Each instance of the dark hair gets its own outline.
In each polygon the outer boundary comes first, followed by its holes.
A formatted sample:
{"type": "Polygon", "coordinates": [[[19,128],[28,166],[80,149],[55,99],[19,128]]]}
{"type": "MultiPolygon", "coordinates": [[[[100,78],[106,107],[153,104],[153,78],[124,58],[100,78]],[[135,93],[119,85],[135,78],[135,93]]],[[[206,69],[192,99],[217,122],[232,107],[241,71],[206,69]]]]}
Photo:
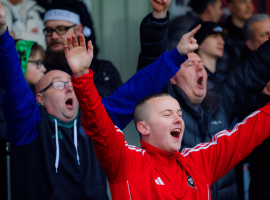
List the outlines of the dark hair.
{"type": "Polygon", "coordinates": [[[167,93],[159,92],[160,93],[155,93],[144,98],[139,101],[136,105],[134,109],[134,120],[135,126],[139,134],[141,139],[141,134],[137,128],[137,123],[140,121],[148,121],[150,118],[150,114],[149,106],[147,106],[147,102],[152,99],[160,97],[167,96],[171,97],[171,95],[167,93]]]}
{"type": "Polygon", "coordinates": [[[43,61],[45,57],[45,52],[42,46],[37,43],[35,43],[32,45],[31,54],[30,52],[30,57],[35,57],[38,51],[39,53],[40,51],[43,61]]]}
{"type": "Polygon", "coordinates": [[[206,9],[208,4],[214,5],[216,2],[216,0],[191,0],[189,3],[189,5],[193,10],[195,12],[198,14],[202,14],[205,10],[206,9]]]}

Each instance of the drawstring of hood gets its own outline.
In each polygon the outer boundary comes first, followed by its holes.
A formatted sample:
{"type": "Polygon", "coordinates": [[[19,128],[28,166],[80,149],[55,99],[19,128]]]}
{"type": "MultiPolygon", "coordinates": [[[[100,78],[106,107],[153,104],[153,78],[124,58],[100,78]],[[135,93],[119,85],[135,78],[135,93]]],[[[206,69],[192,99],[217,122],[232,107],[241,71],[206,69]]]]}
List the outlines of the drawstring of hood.
{"type": "Polygon", "coordinates": [[[74,143],[77,155],[78,166],[79,164],[80,166],[79,156],[77,146],[77,119],[75,119],[74,122],[74,143]]]}
{"type": "Polygon", "coordinates": [[[58,134],[58,130],[57,121],[58,120],[54,119],[55,123],[55,133],[56,147],[56,153],[55,166],[56,172],[57,174],[57,170],[59,165],[60,153],[59,145],[58,134]]]}
{"type": "MultiPolygon", "coordinates": [[[[54,120],[55,124],[55,133],[56,149],[56,153],[55,164],[56,174],[59,166],[60,154],[59,142],[58,129],[58,122],[55,118],[54,120]]],[[[76,150],[78,165],[80,165],[78,150],[78,146],[77,133],[77,119],[75,119],[74,122],[73,126],[74,130],[74,145],[76,150]]]]}

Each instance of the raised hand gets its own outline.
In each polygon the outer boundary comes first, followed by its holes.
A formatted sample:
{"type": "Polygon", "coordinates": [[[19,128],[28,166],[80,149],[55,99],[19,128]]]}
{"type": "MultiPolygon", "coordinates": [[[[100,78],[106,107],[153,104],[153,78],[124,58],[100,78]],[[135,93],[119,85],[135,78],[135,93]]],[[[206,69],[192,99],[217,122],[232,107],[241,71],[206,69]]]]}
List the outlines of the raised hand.
{"type": "Polygon", "coordinates": [[[164,18],[166,17],[168,8],[170,4],[171,0],[150,0],[153,11],[152,13],[154,18],[164,18]]]}
{"type": "Polygon", "coordinates": [[[6,22],[6,18],[5,13],[2,6],[1,1],[1,0],[0,1],[0,35],[4,33],[5,33],[6,29],[7,29],[6,22]]]}
{"type": "Polygon", "coordinates": [[[88,50],[87,52],[86,46],[85,39],[82,33],[79,36],[80,46],[79,44],[76,35],[73,34],[71,38],[70,35],[67,39],[67,45],[65,45],[64,50],[67,61],[73,73],[75,79],[76,78],[83,75],[88,73],[89,71],[89,67],[92,61],[93,57],[93,47],[91,41],[88,42],[88,50]]]}
{"type": "Polygon", "coordinates": [[[180,41],[177,46],[177,48],[180,54],[183,55],[187,55],[187,54],[192,52],[199,48],[199,44],[198,46],[197,41],[194,37],[194,36],[201,27],[201,25],[199,25],[191,31],[183,35],[180,41]]]}

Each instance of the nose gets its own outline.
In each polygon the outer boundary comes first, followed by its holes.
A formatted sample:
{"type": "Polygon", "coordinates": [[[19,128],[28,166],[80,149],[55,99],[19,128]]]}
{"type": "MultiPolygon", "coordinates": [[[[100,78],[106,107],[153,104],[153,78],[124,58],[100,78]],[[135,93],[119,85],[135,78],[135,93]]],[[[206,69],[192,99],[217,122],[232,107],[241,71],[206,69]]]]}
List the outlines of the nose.
{"type": "Polygon", "coordinates": [[[73,91],[73,87],[71,86],[67,83],[65,83],[65,93],[68,93],[73,91]]]}
{"type": "Polygon", "coordinates": [[[225,44],[224,39],[220,36],[219,40],[219,44],[225,45],[223,44],[225,44]]]}
{"type": "Polygon", "coordinates": [[[183,121],[182,117],[177,114],[176,114],[174,122],[174,124],[181,124],[183,121]]]}
{"type": "Polygon", "coordinates": [[[56,39],[60,36],[54,31],[53,30],[51,38],[54,39],[56,39]]]}
{"type": "Polygon", "coordinates": [[[41,72],[45,73],[47,71],[44,65],[42,64],[41,68],[41,72]]]}

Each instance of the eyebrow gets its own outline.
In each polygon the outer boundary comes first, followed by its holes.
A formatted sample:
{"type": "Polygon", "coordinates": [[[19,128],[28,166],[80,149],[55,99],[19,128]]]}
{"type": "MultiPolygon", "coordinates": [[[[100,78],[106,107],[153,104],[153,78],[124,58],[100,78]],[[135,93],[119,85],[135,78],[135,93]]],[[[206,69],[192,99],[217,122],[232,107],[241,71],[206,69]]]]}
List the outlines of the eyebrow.
{"type": "MultiPolygon", "coordinates": [[[[173,110],[169,109],[166,109],[168,110],[164,110],[159,113],[167,112],[165,111],[171,112],[173,110]]],[[[182,112],[182,110],[180,109],[178,110],[176,111],[178,112],[182,112]]]]}

